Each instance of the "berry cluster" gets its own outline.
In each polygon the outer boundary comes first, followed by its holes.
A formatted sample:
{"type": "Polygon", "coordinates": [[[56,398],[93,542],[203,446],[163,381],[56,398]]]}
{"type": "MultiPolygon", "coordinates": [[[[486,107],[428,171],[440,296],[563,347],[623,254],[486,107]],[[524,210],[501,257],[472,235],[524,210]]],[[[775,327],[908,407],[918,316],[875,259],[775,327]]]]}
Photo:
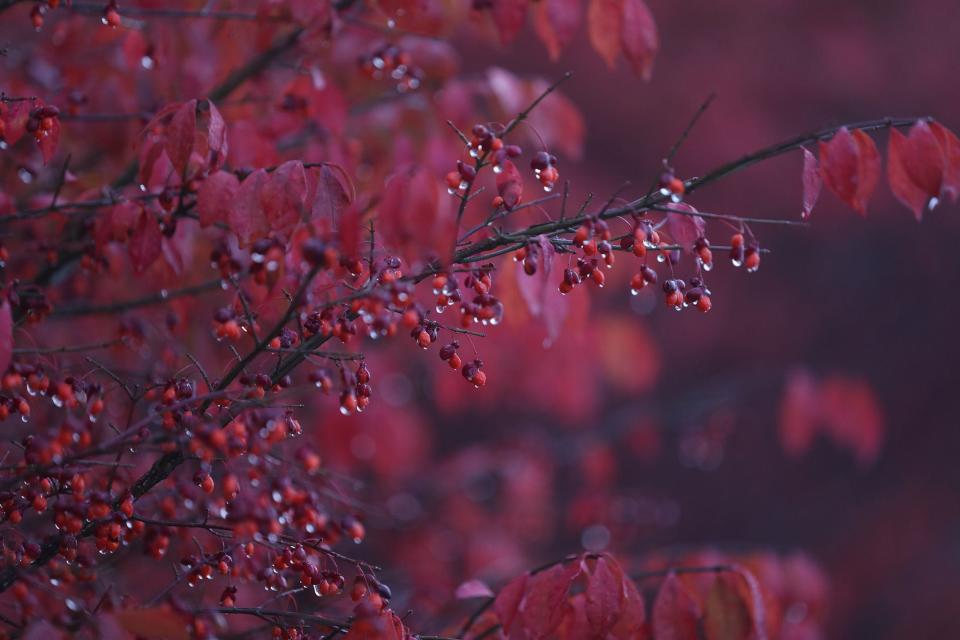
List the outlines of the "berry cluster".
{"type": "Polygon", "coordinates": [[[553,190],[555,184],[559,177],[559,173],[556,167],[557,163],[557,157],[544,151],[539,151],[531,160],[531,167],[536,177],[543,187],[544,191],[549,192],[553,190]]]}

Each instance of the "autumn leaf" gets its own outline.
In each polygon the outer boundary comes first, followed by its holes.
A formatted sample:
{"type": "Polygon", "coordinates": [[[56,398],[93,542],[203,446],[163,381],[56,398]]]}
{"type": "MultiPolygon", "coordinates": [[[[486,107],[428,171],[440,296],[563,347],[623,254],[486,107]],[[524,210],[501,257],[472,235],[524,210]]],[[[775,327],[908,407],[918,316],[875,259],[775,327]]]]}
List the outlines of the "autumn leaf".
{"type": "Polygon", "coordinates": [[[822,179],[819,166],[815,157],[808,149],[802,148],[803,158],[802,181],[803,192],[802,197],[802,207],[801,218],[805,220],[809,218],[818,199],[822,186],[822,179]]]}
{"type": "Polygon", "coordinates": [[[660,587],[653,605],[652,621],[655,640],[688,640],[699,636],[699,623],[702,613],[699,604],[683,585],[674,573],[670,573],[664,580],[660,587]]]}
{"type": "Polygon", "coordinates": [[[587,19],[588,23],[588,33],[591,44],[607,65],[612,69],[622,46],[621,38],[623,7],[623,0],[589,0],[587,19]]]}
{"type": "Polygon", "coordinates": [[[310,208],[310,218],[328,220],[331,224],[335,225],[354,198],[348,178],[342,168],[326,163],[320,167],[313,167],[308,172],[308,189],[306,197],[307,204],[310,208]]]}
{"type": "Polygon", "coordinates": [[[173,115],[165,131],[165,137],[164,148],[177,174],[184,175],[195,143],[195,137],[197,125],[197,99],[184,102],[173,115]]]}
{"type": "Polygon", "coordinates": [[[630,64],[635,74],[647,81],[651,79],[653,62],[659,48],[659,40],[656,26],[652,15],[644,0],[623,0],[622,17],[621,44],[624,56],[630,64]]]}
{"type": "Polygon", "coordinates": [[[942,182],[942,190],[945,195],[949,195],[952,202],[956,203],[960,195],[960,141],[954,133],[937,122],[932,122],[929,127],[937,139],[944,154],[944,172],[942,182]]]}
{"type": "Polygon", "coordinates": [[[671,204],[666,219],[666,229],[671,239],[687,253],[693,253],[696,240],[704,236],[706,225],[705,221],[700,215],[695,215],[697,211],[694,207],[686,203],[671,204]]]}
{"type": "Polygon", "coordinates": [[[891,189],[898,200],[913,211],[918,221],[922,219],[925,208],[932,208],[944,196],[952,143],[943,128],[939,137],[925,120],[918,120],[906,136],[895,129],[890,130],[888,150],[887,176],[891,189]]]}
{"type": "Polygon", "coordinates": [[[197,208],[201,226],[205,227],[218,223],[226,223],[231,209],[235,204],[235,199],[241,183],[233,172],[218,171],[206,177],[200,185],[197,196],[197,208]]]}
{"type": "Polygon", "coordinates": [[[533,25],[538,36],[545,46],[551,59],[555,61],[560,55],[562,49],[573,40],[580,26],[582,19],[582,4],[580,0],[541,0],[533,5],[533,25]]]}
{"type": "Polygon", "coordinates": [[[153,214],[142,208],[128,243],[128,251],[132,265],[137,272],[142,272],[154,262],[162,254],[161,242],[162,236],[158,222],[153,214]]]}
{"type": "Polygon", "coordinates": [[[570,303],[569,298],[560,293],[554,280],[554,267],[556,251],[553,245],[546,236],[537,236],[528,251],[532,253],[536,270],[533,275],[526,275],[523,263],[518,263],[516,274],[518,289],[532,317],[541,320],[547,332],[546,343],[551,344],[559,335],[569,310],[570,303]]]}
{"type": "Polygon", "coordinates": [[[307,181],[303,164],[299,161],[289,161],[282,164],[269,174],[269,178],[261,187],[260,200],[265,208],[264,214],[271,229],[277,232],[287,232],[303,218],[304,210],[304,201],[307,191],[307,181]]]}
{"type": "Polygon", "coordinates": [[[852,134],[846,127],[842,127],[828,143],[821,142],[819,146],[822,178],[827,187],[862,216],[866,215],[868,201],[876,187],[880,176],[881,164],[879,153],[872,139],[860,130],[854,130],[852,134]]]}
{"type": "Polygon", "coordinates": [[[500,37],[501,43],[505,44],[514,40],[522,29],[526,18],[528,4],[529,0],[492,0],[491,15],[500,37]]]}
{"type": "Polygon", "coordinates": [[[228,219],[231,229],[238,237],[242,245],[249,245],[254,241],[265,236],[270,231],[270,222],[267,218],[266,209],[262,200],[263,188],[270,180],[269,174],[263,169],[259,169],[249,175],[241,182],[234,201],[228,212],[228,219]]]}

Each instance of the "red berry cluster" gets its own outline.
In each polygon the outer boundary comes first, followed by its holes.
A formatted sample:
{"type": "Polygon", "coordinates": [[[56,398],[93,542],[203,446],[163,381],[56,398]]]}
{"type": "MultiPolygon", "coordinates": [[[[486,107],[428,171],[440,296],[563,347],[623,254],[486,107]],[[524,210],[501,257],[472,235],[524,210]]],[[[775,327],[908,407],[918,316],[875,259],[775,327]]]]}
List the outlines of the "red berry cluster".
{"type": "Polygon", "coordinates": [[[26,131],[32,134],[37,141],[39,141],[52,132],[56,124],[56,119],[60,116],[60,111],[56,106],[50,105],[42,105],[31,110],[30,115],[26,123],[26,131]]]}
{"type": "Polygon", "coordinates": [[[539,151],[531,160],[531,166],[535,176],[539,181],[546,192],[552,191],[556,182],[559,177],[559,173],[556,167],[557,161],[556,157],[544,151],[539,151]]]}

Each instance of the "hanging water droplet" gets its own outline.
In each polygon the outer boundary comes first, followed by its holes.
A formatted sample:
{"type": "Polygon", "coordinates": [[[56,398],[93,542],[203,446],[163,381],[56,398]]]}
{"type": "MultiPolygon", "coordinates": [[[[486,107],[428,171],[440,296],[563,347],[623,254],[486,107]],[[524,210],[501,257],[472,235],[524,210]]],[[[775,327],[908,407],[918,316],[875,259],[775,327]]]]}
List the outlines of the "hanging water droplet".
{"type": "Polygon", "coordinates": [[[59,408],[63,407],[64,403],[63,399],[58,395],[55,394],[51,399],[53,404],[57,407],[59,408]]]}
{"type": "Polygon", "coordinates": [[[731,262],[734,267],[738,267],[742,266],[743,262],[742,260],[738,259],[732,259],[731,262]]]}
{"type": "Polygon", "coordinates": [[[152,69],[154,66],[154,61],[152,57],[146,55],[141,58],[141,66],[145,69],[152,69]]]}
{"type": "Polygon", "coordinates": [[[928,210],[931,210],[930,211],[934,210],[936,206],[938,206],[940,199],[936,197],[931,197],[928,203],[928,210]]]}
{"type": "Polygon", "coordinates": [[[547,183],[543,185],[543,190],[546,192],[550,192],[554,189],[553,183],[547,183]]]}
{"type": "Polygon", "coordinates": [[[140,183],[138,186],[140,190],[140,191],[145,192],[147,191],[147,185],[143,183],[140,183]]]}
{"type": "Polygon", "coordinates": [[[673,193],[670,198],[673,203],[681,203],[682,201],[682,196],[679,194],[673,193]]]}
{"type": "Polygon", "coordinates": [[[664,196],[668,196],[672,194],[671,193],[670,190],[665,187],[661,187],[659,191],[660,195],[664,196]]]}
{"type": "Polygon", "coordinates": [[[396,22],[393,18],[388,18],[386,22],[386,24],[387,28],[392,29],[396,27],[396,22]]]}
{"type": "Polygon", "coordinates": [[[476,148],[471,148],[469,152],[470,157],[475,158],[479,157],[480,153],[479,152],[476,148]]]}
{"type": "Polygon", "coordinates": [[[502,165],[498,164],[493,166],[493,171],[495,174],[499,174],[503,172],[503,168],[502,165]]]}
{"type": "Polygon", "coordinates": [[[25,423],[29,422],[29,416],[25,414],[22,414],[21,416],[21,420],[24,424],[25,423]]]}
{"type": "Polygon", "coordinates": [[[713,263],[711,262],[709,263],[703,263],[702,266],[703,270],[708,272],[712,270],[713,268],[713,263]]]}
{"type": "Polygon", "coordinates": [[[666,257],[662,253],[657,255],[657,262],[662,263],[664,263],[666,259],[666,257]]]}

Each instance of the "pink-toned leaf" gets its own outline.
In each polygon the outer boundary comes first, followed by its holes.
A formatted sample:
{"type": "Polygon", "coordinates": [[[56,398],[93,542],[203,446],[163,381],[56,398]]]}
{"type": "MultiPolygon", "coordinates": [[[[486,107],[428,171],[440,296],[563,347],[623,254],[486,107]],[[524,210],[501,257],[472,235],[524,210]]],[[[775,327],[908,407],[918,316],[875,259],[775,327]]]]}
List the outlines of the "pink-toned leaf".
{"type": "Polygon", "coordinates": [[[809,218],[818,199],[822,186],[822,179],[819,165],[815,156],[807,149],[803,148],[802,191],[802,208],[801,217],[805,220],[809,218]]]}
{"type": "Polygon", "coordinates": [[[389,179],[379,206],[377,233],[382,233],[388,245],[395,249],[400,249],[404,258],[414,264],[428,257],[435,257],[441,260],[448,260],[455,242],[456,222],[449,208],[450,199],[440,200],[440,181],[423,167],[416,166],[399,171],[389,179]]]}
{"type": "Polygon", "coordinates": [[[529,575],[525,573],[512,580],[499,591],[493,604],[493,609],[504,631],[509,634],[514,622],[518,618],[519,608],[525,592],[529,575]]]}
{"type": "Polygon", "coordinates": [[[545,46],[551,59],[556,60],[564,47],[572,41],[578,30],[582,21],[582,0],[541,0],[533,5],[533,22],[536,33],[545,46]]]}
{"type": "Polygon", "coordinates": [[[670,205],[671,212],[667,213],[666,226],[667,231],[674,243],[680,245],[685,252],[692,253],[697,239],[703,237],[705,232],[705,220],[700,216],[696,215],[696,209],[688,204],[683,202],[670,205]]]}
{"type": "Polygon", "coordinates": [[[816,382],[807,371],[799,369],[790,373],[787,379],[785,391],[781,404],[778,430],[781,446],[788,455],[795,457],[801,456],[809,450],[816,432],[819,408],[819,398],[816,382]]]}
{"type": "Polygon", "coordinates": [[[863,217],[867,214],[867,203],[875,188],[879,179],[881,169],[880,156],[875,144],[866,134],[856,129],[852,134],[844,127],[839,130],[829,143],[820,142],[820,152],[821,172],[826,186],[863,217]]]}
{"type": "Polygon", "coordinates": [[[310,219],[328,219],[335,226],[345,210],[353,200],[346,175],[341,168],[335,165],[325,164],[318,168],[312,168],[308,176],[308,182],[307,203],[310,208],[310,219]]]}
{"type": "Polygon", "coordinates": [[[614,67],[616,59],[622,48],[623,16],[623,0],[589,0],[587,18],[589,39],[592,46],[610,68],[614,67]]]}
{"type": "Polygon", "coordinates": [[[525,22],[529,0],[492,0],[491,14],[500,36],[501,43],[505,44],[514,40],[520,32],[525,22]]]}
{"type": "Polygon", "coordinates": [[[827,433],[835,443],[850,450],[861,465],[866,466],[872,464],[880,453],[885,431],[885,422],[883,412],[878,398],[868,383],[862,380],[841,376],[831,376],[822,381],[820,387],[820,413],[827,433]]]}
{"type": "Polygon", "coordinates": [[[206,142],[208,154],[207,161],[211,169],[219,168],[227,156],[228,150],[227,131],[225,123],[221,114],[212,101],[207,100],[203,103],[208,106],[208,110],[202,113],[201,128],[206,128],[206,142]]]}
{"type": "Polygon", "coordinates": [[[708,593],[705,605],[704,621],[705,640],[750,640],[753,626],[748,605],[743,599],[739,591],[724,573],[717,577],[708,593]]]}
{"type": "Polygon", "coordinates": [[[269,180],[262,186],[260,199],[263,204],[268,222],[272,230],[283,232],[287,231],[300,221],[304,216],[304,199],[307,192],[307,183],[303,163],[299,161],[288,161],[282,164],[269,174],[269,180]]]}
{"type": "Polygon", "coordinates": [[[197,100],[191,100],[182,104],[173,115],[165,131],[165,151],[178,175],[183,175],[185,171],[194,147],[197,124],[197,100]]]}
{"type": "Polygon", "coordinates": [[[945,195],[949,195],[954,203],[960,198],[960,141],[954,133],[936,122],[932,122],[929,127],[938,140],[944,156],[944,169],[942,181],[942,189],[945,195]]]}
{"type": "Polygon", "coordinates": [[[523,184],[522,176],[512,161],[506,159],[502,164],[502,171],[496,176],[496,184],[498,192],[504,203],[506,209],[511,210],[519,204],[522,198],[523,184]]]}
{"type": "Polygon", "coordinates": [[[646,623],[646,610],[644,600],[633,581],[625,575],[622,580],[623,596],[620,606],[620,612],[619,617],[610,634],[611,640],[646,640],[649,636],[646,623]]]}
{"type": "Polygon", "coordinates": [[[30,117],[30,113],[34,107],[33,102],[28,100],[21,100],[7,103],[0,103],[0,112],[1,118],[4,124],[3,131],[3,139],[7,144],[11,146],[17,143],[26,132],[26,125],[30,117]]]}
{"type": "Polygon", "coordinates": [[[896,197],[906,206],[912,210],[919,222],[931,198],[941,198],[946,160],[940,141],[925,121],[921,120],[914,125],[906,137],[895,129],[891,129],[888,148],[887,176],[891,189],[896,197]]]}
{"type": "Polygon", "coordinates": [[[596,561],[587,581],[585,610],[593,637],[605,638],[620,616],[621,601],[623,594],[623,581],[624,577],[620,567],[610,562],[605,557],[599,557],[596,561]]]}
{"type": "Polygon", "coordinates": [[[543,638],[548,637],[558,627],[569,607],[567,600],[568,592],[574,580],[580,572],[579,563],[557,564],[550,568],[531,575],[527,581],[527,588],[521,605],[522,625],[528,637],[543,638]]]}
{"type": "Polygon", "coordinates": [[[463,582],[459,585],[455,592],[455,598],[460,599],[485,598],[493,597],[494,593],[484,581],[478,579],[474,579],[463,582]]]}
{"type": "Polygon", "coordinates": [[[4,299],[0,304],[0,376],[7,370],[12,358],[13,350],[13,324],[11,306],[8,300],[4,299]]]}
{"type": "Polygon", "coordinates": [[[531,277],[525,273],[522,264],[518,264],[516,275],[518,288],[531,316],[543,322],[546,332],[546,344],[552,344],[559,335],[569,310],[570,299],[559,292],[553,273],[556,251],[549,239],[544,236],[539,236],[535,238],[538,251],[536,266],[537,270],[531,277]]]}
{"type": "Polygon", "coordinates": [[[266,236],[269,232],[270,226],[262,200],[263,187],[269,182],[269,174],[263,169],[259,169],[246,177],[240,184],[235,201],[228,214],[228,220],[232,230],[236,234],[242,245],[249,245],[254,241],[266,236]]]}
{"type": "Polygon", "coordinates": [[[50,128],[42,134],[38,141],[38,145],[40,149],[44,164],[48,163],[55,153],[59,142],[61,127],[59,118],[52,118],[52,124],[50,128]]]}
{"type": "Polygon", "coordinates": [[[141,272],[151,265],[161,254],[162,250],[161,245],[162,236],[158,222],[153,214],[144,209],[140,212],[138,220],[128,243],[128,250],[132,265],[137,272],[141,272]]]}
{"type": "Polygon", "coordinates": [[[635,73],[648,82],[651,78],[654,59],[659,49],[659,39],[654,19],[644,0],[623,0],[622,17],[621,44],[623,53],[635,73]]]}
{"type": "Polygon", "coordinates": [[[217,171],[204,179],[199,188],[197,196],[197,207],[201,226],[205,227],[218,223],[226,223],[230,211],[235,205],[235,201],[240,184],[239,180],[233,173],[224,171],[217,171]]]}
{"type": "Polygon", "coordinates": [[[671,573],[665,579],[660,587],[654,603],[652,616],[653,632],[654,640],[689,640],[699,637],[699,622],[702,615],[700,607],[695,599],[683,585],[675,574],[671,573]]]}

